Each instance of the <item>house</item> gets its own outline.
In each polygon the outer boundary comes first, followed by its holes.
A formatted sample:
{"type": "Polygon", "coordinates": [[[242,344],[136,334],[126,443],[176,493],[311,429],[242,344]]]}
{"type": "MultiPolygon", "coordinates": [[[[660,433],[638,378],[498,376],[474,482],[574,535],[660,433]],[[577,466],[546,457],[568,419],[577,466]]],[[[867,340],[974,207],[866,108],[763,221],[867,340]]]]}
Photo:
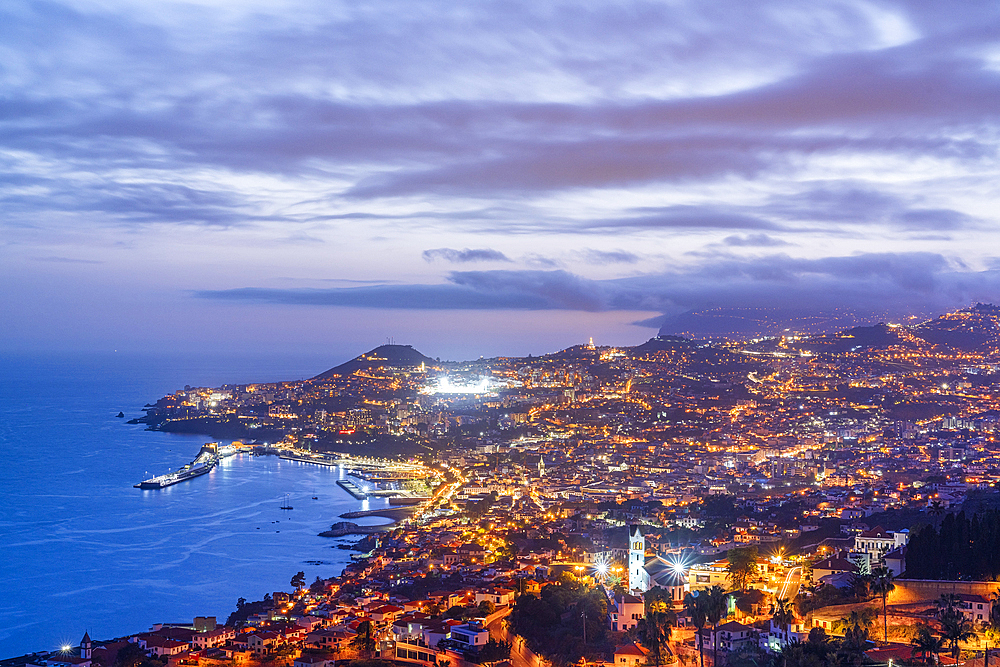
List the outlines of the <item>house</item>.
{"type": "Polygon", "coordinates": [[[419,643],[422,639],[424,631],[432,623],[422,618],[418,619],[411,616],[406,616],[395,621],[392,626],[391,631],[395,640],[411,643],[419,643]]]}
{"type": "Polygon", "coordinates": [[[281,637],[278,633],[269,631],[259,631],[249,635],[247,638],[248,647],[255,655],[260,656],[268,653],[278,644],[281,637]]]}
{"type": "Polygon", "coordinates": [[[192,644],[196,650],[203,650],[224,645],[228,641],[235,637],[235,630],[229,627],[221,626],[214,630],[195,634],[192,638],[192,644]]]}
{"type": "Polygon", "coordinates": [[[437,647],[439,642],[450,637],[452,624],[448,622],[434,622],[424,627],[421,634],[423,644],[430,647],[437,647]]]}
{"type": "Polygon", "coordinates": [[[373,621],[380,623],[391,623],[403,614],[403,608],[392,605],[383,605],[370,612],[370,616],[373,621]]]}
{"type": "Polygon", "coordinates": [[[306,645],[311,647],[325,649],[338,649],[343,647],[349,642],[353,635],[342,629],[334,629],[319,629],[308,633],[305,639],[306,645]]]}
{"type": "Polygon", "coordinates": [[[334,663],[334,659],[323,655],[303,655],[295,659],[292,667],[331,667],[334,663]]]}
{"type": "Polygon", "coordinates": [[[633,642],[633,643],[616,647],[614,654],[614,667],[639,667],[645,663],[649,651],[633,642]]]}
{"type": "Polygon", "coordinates": [[[810,628],[804,620],[795,618],[786,628],[782,628],[771,618],[767,635],[761,637],[761,642],[764,649],[774,653],[780,652],[783,648],[791,643],[802,643],[808,640],[810,628]]]}
{"type": "Polygon", "coordinates": [[[905,562],[907,550],[907,546],[903,546],[886,553],[883,559],[884,566],[892,572],[894,577],[900,577],[905,570],[905,562]]]}
{"type": "Polygon", "coordinates": [[[729,621],[718,626],[715,630],[715,636],[710,635],[710,645],[715,647],[717,639],[719,649],[728,652],[734,652],[751,644],[755,641],[755,631],[753,627],[734,621],[729,621]]]}
{"type": "Polygon", "coordinates": [[[612,631],[626,631],[637,626],[639,620],[643,619],[645,606],[642,597],[626,594],[617,594],[613,599],[609,611],[611,626],[612,631]]]}
{"type": "Polygon", "coordinates": [[[846,573],[856,575],[860,574],[858,566],[846,559],[838,555],[814,563],[812,567],[813,578],[814,582],[820,583],[824,577],[846,573]]]}
{"type": "Polygon", "coordinates": [[[990,599],[982,595],[970,594],[958,594],[959,603],[957,609],[962,613],[964,617],[978,626],[988,620],[990,615],[991,605],[990,599]]]}
{"type": "Polygon", "coordinates": [[[148,655],[159,658],[168,657],[189,650],[190,646],[189,643],[176,639],[165,637],[155,634],[141,635],[138,640],[139,646],[145,650],[148,655]]]}
{"type": "Polygon", "coordinates": [[[464,649],[475,648],[477,649],[487,643],[489,636],[489,632],[481,625],[477,623],[467,623],[467,624],[456,626],[451,629],[450,638],[457,643],[464,649]]]}
{"type": "Polygon", "coordinates": [[[509,589],[499,588],[494,588],[483,592],[476,592],[475,597],[476,604],[486,601],[492,602],[495,606],[508,605],[513,604],[514,598],[514,591],[509,589]]]}
{"type": "Polygon", "coordinates": [[[448,591],[441,591],[439,590],[428,594],[427,599],[440,605],[445,610],[463,603],[464,596],[459,593],[448,591]]]}
{"type": "Polygon", "coordinates": [[[461,545],[456,551],[459,557],[463,559],[481,559],[485,557],[486,551],[484,547],[476,542],[461,545]]]}
{"type": "Polygon", "coordinates": [[[909,531],[905,529],[900,531],[894,532],[885,531],[880,525],[870,530],[862,532],[855,536],[854,550],[869,554],[874,561],[880,559],[888,552],[906,545],[909,539],[909,531]]]}

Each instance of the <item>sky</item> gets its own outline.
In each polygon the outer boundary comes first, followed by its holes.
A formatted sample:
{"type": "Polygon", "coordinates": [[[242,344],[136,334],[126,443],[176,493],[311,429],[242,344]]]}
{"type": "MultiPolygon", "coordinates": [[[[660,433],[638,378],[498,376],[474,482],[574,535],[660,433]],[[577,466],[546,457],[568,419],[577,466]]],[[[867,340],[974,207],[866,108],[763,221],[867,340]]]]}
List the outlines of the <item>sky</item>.
{"type": "Polygon", "coordinates": [[[656,334],[662,316],[709,308],[855,309],[905,314],[940,312],[979,301],[1000,303],[1000,3],[826,1],[426,2],[379,0],[3,1],[0,13],[0,350],[325,351],[336,362],[391,339],[443,359],[549,352],[593,338],[599,344],[636,344],[656,334]]]}

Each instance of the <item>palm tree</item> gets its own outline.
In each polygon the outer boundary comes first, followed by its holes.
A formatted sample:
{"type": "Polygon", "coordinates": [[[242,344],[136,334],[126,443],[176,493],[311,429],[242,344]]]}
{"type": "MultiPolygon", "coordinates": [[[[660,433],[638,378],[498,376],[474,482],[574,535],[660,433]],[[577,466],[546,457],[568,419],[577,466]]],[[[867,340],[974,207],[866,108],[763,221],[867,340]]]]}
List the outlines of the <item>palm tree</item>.
{"type": "Polygon", "coordinates": [[[775,600],[774,614],[772,618],[776,626],[780,627],[786,633],[790,625],[794,620],[795,616],[791,605],[787,599],[779,598],[775,600]]]}
{"type": "Polygon", "coordinates": [[[845,629],[845,637],[848,630],[863,631],[867,633],[877,618],[877,613],[872,607],[866,607],[859,610],[852,610],[848,616],[840,619],[834,623],[834,629],[845,629]]]}
{"type": "Polygon", "coordinates": [[[713,628],[713,666],[718,664],[717,656],[718,644],[718,625],[721,620],[728,616],[728,595],[721,586],[713,585],[705,594],[705,612],[707,622],[712,624],[713,628]]]}
{"type": "Polygon", "coordinates": [[[638,627],[640,631],[643,643],[650,651],[657,667],[661,664],[663,649],[669,647],[668,643],[672,635],[670,614],[665,611],[651,611],[640,620],[638,627]]]}
{"type": "Polygon", "coordinates": [[[844,629],[843,648],[848,655],[853,657],[855,662],[862,656],[870,636],[870,629],[877,618],[877,612],[871,607],[858,610],[853,610],[848,617],[843,618],[835,623],[835,628],[844,629]]]}
{"type": "Polygon", "coordinates": [[[960,604],[960,598],[955,593],[951,593],[947,594],[942,594],[939,599],[935,601],[939,616],[947,611],[955,611],[960,604]]]}
{"type": "Polygon", "coordinates": [[[707,618],[705,600],[704,596],[700,596],[698,591],[694,591],[687,594],[684,599],[683,603],[686,610],[690,615],[698,634],[698,643],[700,658],[700,666],[704,667],[704,657],[703,636],[702,631],[706,624],[707,618]]]}
{"type": "Polygon", "coordinates": [[[727,569],[732,590],[741,591],[745,590],[758,571],[757,559],[758,551],[756,547],[732,548],[728,554],[728,565],[727,569]]]}
{"type": "Polygon", "coordinates": [[[957,661],[960,654],[960,642],[964,642],[976,636],[973,630],[973,624],[956,608],[948,607],[938,615],[942,626],[942,640],[949,643],[953,658],[957,661]]]}
{"type": "Polygon", "coordinates": [[[925,623],[917,626],[917,632],[911,642],[911,652],[913,656],[920,655],[926,664],[932,656],[936,656],[940,650],[943,641],[934,636],[930,628],[925,623]]]}
{"type": "Polygon", "coordinates": [[[881,596],[883,604],[884,638],[884,642],[888,644],[887,633],[887,596],[895,589],[893,572],[886,567],[882,566],[872,571],[871,576],[871,588],[874,593],[881,596]]]}

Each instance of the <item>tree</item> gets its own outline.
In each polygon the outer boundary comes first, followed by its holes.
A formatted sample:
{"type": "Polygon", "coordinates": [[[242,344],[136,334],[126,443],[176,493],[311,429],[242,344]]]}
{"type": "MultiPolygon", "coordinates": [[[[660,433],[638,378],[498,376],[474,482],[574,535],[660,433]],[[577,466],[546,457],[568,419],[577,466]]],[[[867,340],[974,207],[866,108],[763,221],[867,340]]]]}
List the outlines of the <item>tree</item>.
{"type": "Polygon", "coordinates": [[[775,602],[774,612],[772,619],[777,627],[781,628],[782,631],[787,632],[795,617],[792,607],[788,600],[783,598],[778,598],[775,602]]]}
{"type": "Polygon", "coordinates": [[[728,556],[728,564],[727,569],[732,591],[744,591],[758,571],[757,564],[758,551],[756,547],[730,549],[728,556]]]}
{"type": "Polygon", "coordinates": [[[305,575],[304,571],[300,571],[292,577],[290,581],[290,584],[294,590],[302,589],[305,585],[305,575]]]}
{"type": "Polygon", "coordinates": [[[359,624],[355,637],[351,639],[350,646],[369,659],[373,655],[377,647],[375,631],[371,621],[366,620],[359,624]]]}
{"type": "Polygon", "coordinates": [[[638,625],[642,643],[649,649],[655,665],[659,667],[662,661],[663,649],[669,647],[668,643],[671,637],[672,618],[669,612],[661,610],[654,610],[645,614],[638,625]]]}
{"type": "Polygon", "coordinates": [[[317,595],[321,594],[325,591],[326,587],[326,583],[321,577],[317,576],[313,583],[310,586],[310,592],[317,595]]]}
{"type": "Polygon", "coordinates": [[[129,642],[118,651],[115,661],[116,667],[136,667],[147,658],[145,651],[136,643],[129,642]]]}
{"type": "Polygon", "coordinates": [[[924,662],[928,663],[932,656],[936,656],[942,646],[942,641],[935,637],[930,628],[926,624],[917,625],[917,632],[911,642],[911,654],[915,656],[920,655],[924,662]]]}
{"type": "Polygon", "coordinates": [[[705,612],[707,622],[712,624],[713,628],[713,665],[718,665],[718,660],[717,652],[718,648],[718,625],[720,621],[728,615],[728,602],[729,596],[720,586],[715,585],[704,593],[705,599],[705,612]]]}
{"type": "Polygon", "coordinates": [[[240,597],[237,601],[237,610],[241,610],[247,603],[246,599],[242,597],[240,597]]]}
{"type": "Polygon", "coordinates": [[[859,610],[852,610],[848,617],[840,619],[834,626],[844,629],[844,639],[842,643],[843,650],[855,663],[860,662],[870,637],[870,628],[874,625],[878,613],[872,608],[866,608],[859,610]]]}
{"type": "Polygon", "coordinates": [[[480,615],[484,617],[488,616],[492,614],[496,611],[496,606],[492,601],[484,600],[480,602],[477,608],[480,615]]]}
{"type": "Polygon", "coordinates": [[[692,591],[685,596],[683,603],[685,608],[691,617],[692,623],[696,628],[698,636],[698,644],[701,667],[704,667],[704,657],[703,636],[702,631],[706,624],[707,619],[705,599],[699,593],[699,591],[692,591]]]}
{"type": "Polygon", "coordinates": [[[975,636],[972,623],[956,607],[947,607],[938,615],[942,628],[942,640],[950,644],[953,659],[957,661],[960,653],[960,642],[967,641],[975,636]]]}
{"type": "Polygon", "coordinates": [[[877,595],[881,596],[883,609],[884,642],[888,644],[887,631],[887,596],[896,588],[893,582],[894,578],[892,571],[886,567],[881,566],[872,571],[871,576],[871,590],[877,595]]]}
{"type": "Polygon", "coordinates": [[[478,664],[488,664],[510,659],[512,643],[491,638],[480,649],[477,658],[478,664]]]}

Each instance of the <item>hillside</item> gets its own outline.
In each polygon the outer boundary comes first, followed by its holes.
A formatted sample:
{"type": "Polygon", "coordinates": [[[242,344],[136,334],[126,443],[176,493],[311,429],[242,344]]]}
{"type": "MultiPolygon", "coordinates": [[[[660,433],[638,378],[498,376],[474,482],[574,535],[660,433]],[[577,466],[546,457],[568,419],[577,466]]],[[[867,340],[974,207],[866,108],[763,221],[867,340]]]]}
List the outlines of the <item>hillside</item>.
{"type": "Polygon", "coordinates": [[[313,380],[320,380],[338,376],[348,375],[360,370],[372,370],[385,367],[402,368],[418,367],[421,363],[430,365],[435,364],[435,360],[424,355],[409,345],[382,345],[353,359],[328,370],[316,376],[313,380]]]}

